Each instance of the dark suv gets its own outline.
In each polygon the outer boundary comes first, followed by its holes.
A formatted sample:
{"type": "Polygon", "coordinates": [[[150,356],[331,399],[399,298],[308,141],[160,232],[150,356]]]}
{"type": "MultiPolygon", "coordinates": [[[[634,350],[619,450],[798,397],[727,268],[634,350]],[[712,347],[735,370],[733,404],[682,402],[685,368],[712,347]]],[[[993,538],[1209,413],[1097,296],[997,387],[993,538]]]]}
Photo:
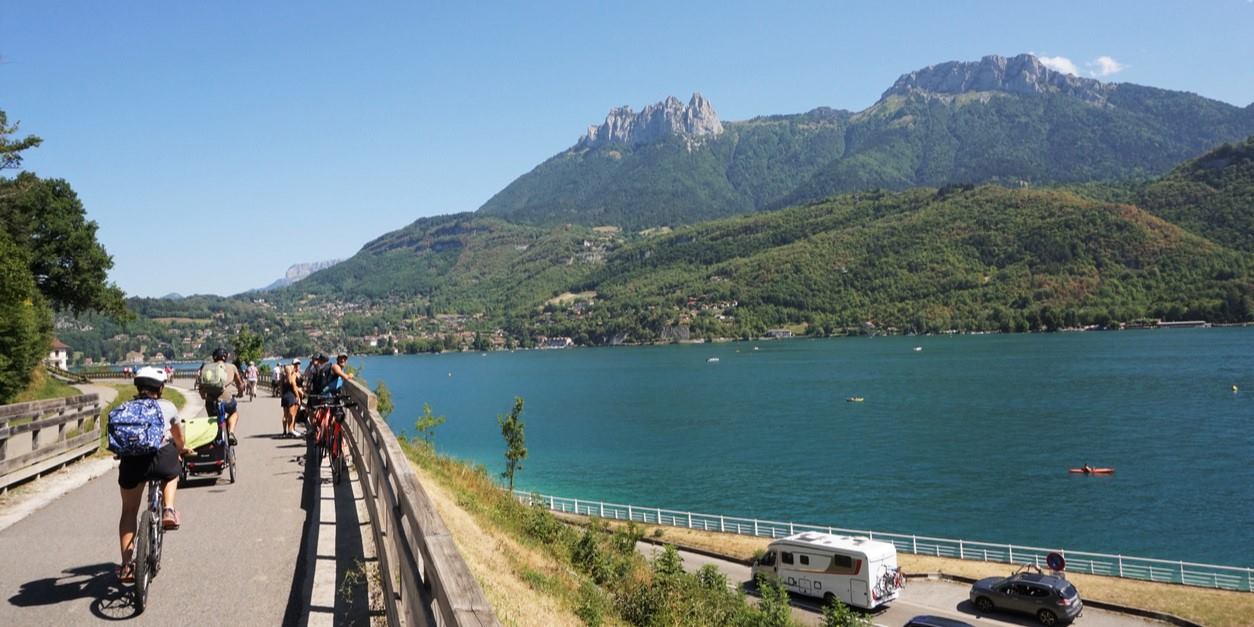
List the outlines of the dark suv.
{"type": "Polygon", "coordinates": [[[1081,613],[1083,606],[1075,586],[1061,577],[1028,572],[1015,574],[1010,577],[991,577],[979,580],[973,586],[970,593],[970,600],[982,613],[997,609],[1034,615],[1043,625],[1054,625],[1059,622],[1069,622],[1081,613]]]}

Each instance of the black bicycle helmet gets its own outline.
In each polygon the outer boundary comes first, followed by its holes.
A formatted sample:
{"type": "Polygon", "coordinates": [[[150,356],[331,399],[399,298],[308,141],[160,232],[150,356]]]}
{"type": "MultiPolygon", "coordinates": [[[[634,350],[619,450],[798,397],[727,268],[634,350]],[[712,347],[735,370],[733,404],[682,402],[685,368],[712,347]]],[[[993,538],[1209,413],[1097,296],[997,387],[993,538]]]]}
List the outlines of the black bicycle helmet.
{"type": "Polygon", "coordinates": [[[215,361],[226,360],[229,354],[224,347],[218,347],[213,350],[212,357],[215,361]]]}

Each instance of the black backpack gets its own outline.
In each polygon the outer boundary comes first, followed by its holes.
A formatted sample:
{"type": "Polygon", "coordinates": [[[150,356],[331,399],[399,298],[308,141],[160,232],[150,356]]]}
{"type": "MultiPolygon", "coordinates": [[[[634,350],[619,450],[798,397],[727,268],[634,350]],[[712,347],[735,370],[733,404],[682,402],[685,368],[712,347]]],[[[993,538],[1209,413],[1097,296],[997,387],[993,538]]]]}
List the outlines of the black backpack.
{"type": "Polygon", "coordinates": [[[312,394],[323,394],[333,378],[332,366],[329,362],[315,367],[309,375],[309,389],[312,394]]]}

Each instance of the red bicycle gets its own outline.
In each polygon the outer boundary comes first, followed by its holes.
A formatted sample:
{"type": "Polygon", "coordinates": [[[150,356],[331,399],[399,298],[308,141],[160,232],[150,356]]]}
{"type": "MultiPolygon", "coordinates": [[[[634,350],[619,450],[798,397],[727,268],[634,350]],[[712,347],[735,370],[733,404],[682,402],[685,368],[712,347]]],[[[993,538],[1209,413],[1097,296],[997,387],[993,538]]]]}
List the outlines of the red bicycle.
{"type": "Polygon", "coordinates": [[[338,485],[347,473],[344,443],[346,409],[354,405],[351,400],[341,397],[319,395],[310,399],[312,414],[310,420],[310,431],[317,449],[319,464],[323,458],[329,457],[333,483],[338,485]]]}

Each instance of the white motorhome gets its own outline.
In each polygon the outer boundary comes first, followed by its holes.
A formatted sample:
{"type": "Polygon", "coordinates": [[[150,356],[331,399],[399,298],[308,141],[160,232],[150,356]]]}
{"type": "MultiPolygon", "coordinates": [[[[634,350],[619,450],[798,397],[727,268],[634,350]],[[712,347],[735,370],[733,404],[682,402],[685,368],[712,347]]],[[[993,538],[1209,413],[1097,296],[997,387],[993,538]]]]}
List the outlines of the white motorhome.
{"type": "Polygon", "coordinates": [[[804,532],[773,541],[768,550],[752,567],[753,576],[761,574],[775,579],[790,591],[823,599],[828,604],[833,597],[848,605],[866,609],[873,609],[898,598],[904,583],[903,576],[897,565],[896,549],[892,544],[859,537],[841,536],[816,532],[804,532]]]}

